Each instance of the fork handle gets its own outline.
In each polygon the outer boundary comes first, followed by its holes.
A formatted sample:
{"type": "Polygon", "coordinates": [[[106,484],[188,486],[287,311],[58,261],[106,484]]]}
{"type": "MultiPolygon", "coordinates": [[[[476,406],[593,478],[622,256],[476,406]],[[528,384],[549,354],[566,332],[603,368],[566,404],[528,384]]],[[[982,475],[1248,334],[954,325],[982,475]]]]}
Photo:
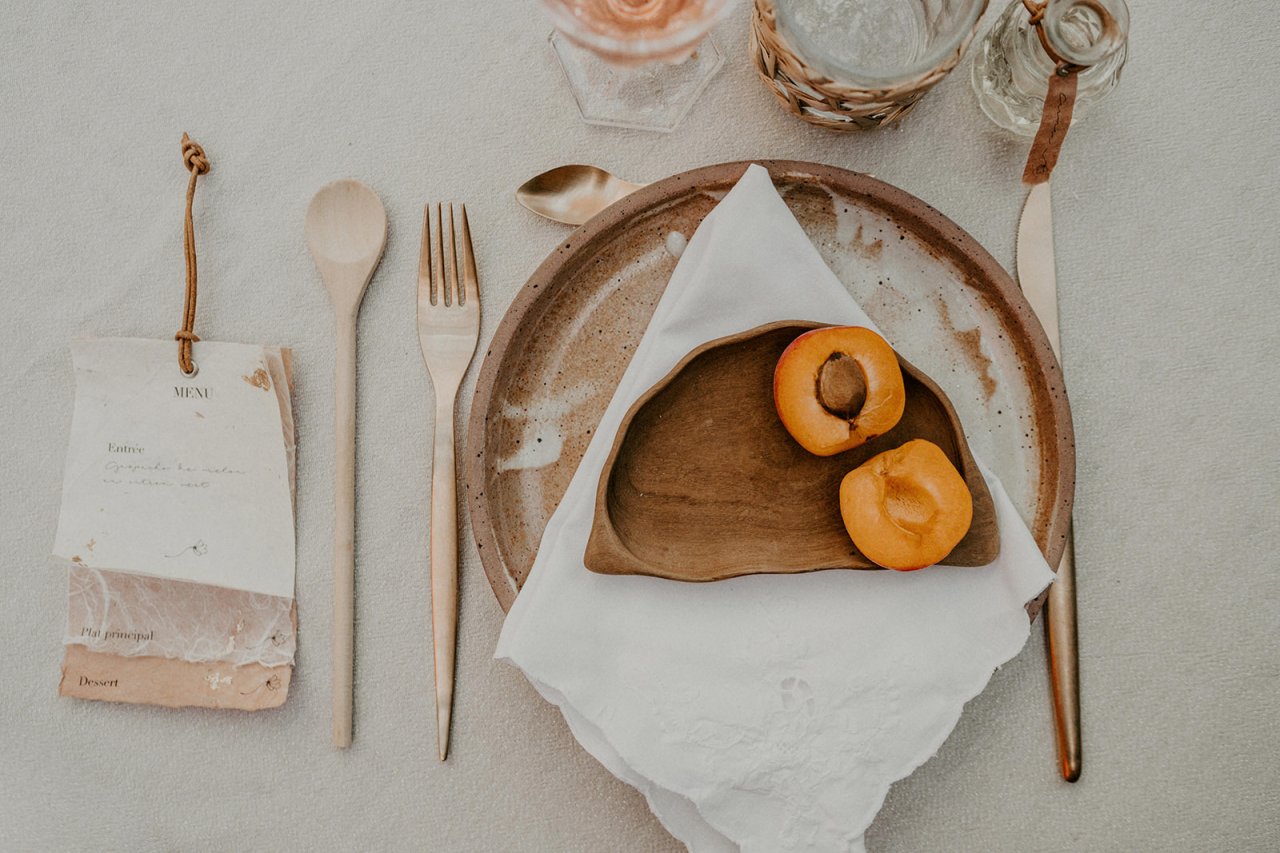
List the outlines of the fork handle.
{"type": "Polygon", "coordinates": [[[441,761],[447,758],[454,687],[456,642],[458,617],[457,526],[457,504],[454,435],[454,403],[457,391],[441,393],[437,390],[431,499],[430,575],[432,626],[438,753],[441,761]]]}

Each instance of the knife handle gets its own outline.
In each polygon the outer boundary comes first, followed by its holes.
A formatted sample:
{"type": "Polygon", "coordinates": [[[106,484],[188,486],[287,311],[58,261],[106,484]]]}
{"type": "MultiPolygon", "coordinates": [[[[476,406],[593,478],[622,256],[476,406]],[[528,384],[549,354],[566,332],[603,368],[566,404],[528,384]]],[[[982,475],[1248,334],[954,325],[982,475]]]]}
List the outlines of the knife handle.
{"type": "Polygon", "coordinates": [[[1081,774],[1082,756],[1079,681],[1078,639],[1076,605],[1073,528],[1069,526],[1065,548],[1057,570],[1056,580],[1050,587],[1045,607],[1045,622],[1061,776],[1068,782],[1076,782],[1081,774]]]}

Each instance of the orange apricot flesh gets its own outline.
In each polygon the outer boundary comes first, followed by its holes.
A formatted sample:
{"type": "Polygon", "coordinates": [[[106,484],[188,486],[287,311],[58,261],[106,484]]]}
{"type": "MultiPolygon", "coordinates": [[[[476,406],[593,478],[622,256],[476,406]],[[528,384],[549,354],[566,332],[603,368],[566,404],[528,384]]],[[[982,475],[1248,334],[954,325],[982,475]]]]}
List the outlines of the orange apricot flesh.
{"type": "Polygon", "coordinates": [[[781,422],[793,438],[809,452],[823,457],[850,450],[892,429],[901,418],[905,407],[905,387],[895,352],[881,336],[864,327],[829,327],[811,330],[799,336],[784,350],[776,365],[774,377],[774,402],[781,422]]]}
{"type": "Polygon", "coordinates": [[[972,496],[962,476],[938,446],[926,440],[916,439],[871,458],[845,476],[841,484],[839,497],[842,519],[851,538],[861,554],[882,567],[903,571],[920,569],[942,561],[968,532],[973,516],[972,496]]]}

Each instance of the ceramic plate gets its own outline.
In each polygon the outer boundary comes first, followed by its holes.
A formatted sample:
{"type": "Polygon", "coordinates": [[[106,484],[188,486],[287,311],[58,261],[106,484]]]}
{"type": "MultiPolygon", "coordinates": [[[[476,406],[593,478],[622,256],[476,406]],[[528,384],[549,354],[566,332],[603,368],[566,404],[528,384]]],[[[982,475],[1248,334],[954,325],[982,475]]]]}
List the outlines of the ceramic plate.
{"type": "MultiPolygon", "coordinates": [[[[543,530],[570,481],[690,235],[750,164],[741,162],[704,167],[651,184],[609,208],[577,230],[543,262],[517,296],[493,338],[482,365],[468,431],[464,482],[480,556],[500,605],[508,610],[533,563],[543,530]]],[[[1041,327],[1012,279],[970,235],[918,198],[869,176],[812,163],[764,160],[778,189],[821,255],[897,350],[941,386],[958,412],[973,454],[994,469],[1053,566],[1064,548],[1074,486],[1074,450],[1069,409],[1058,366],[1041,327]]]]}

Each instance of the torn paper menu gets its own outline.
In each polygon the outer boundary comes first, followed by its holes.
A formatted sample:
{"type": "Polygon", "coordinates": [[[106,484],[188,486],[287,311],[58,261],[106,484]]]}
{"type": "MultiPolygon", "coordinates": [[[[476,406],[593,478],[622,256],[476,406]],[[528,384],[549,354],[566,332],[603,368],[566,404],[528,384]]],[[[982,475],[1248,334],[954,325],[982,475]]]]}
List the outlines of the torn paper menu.
{"type": "Polygon", "coordinates": [[[131,339],[86,339],[73,342],[76,396],[54,555],[75,565],[191,582],[280,597],[293,597],[295,554],[293,507],[280,399],[273,386],[280,376],[267,347],[205,341],[196,345],[197,374],[187,378],[179,370],[172,341],[131,339]]]}
{"type": "MultiPolygon", "coordinates": [[[[296,646],[297,614],[291,587],[287,595],[279,596],[169,578],[99,568],[97,539],[85,543],[85,555],[69,564],[64,663],[58,692],[64,696],[91,700],[187,707],[193,706],[253,711],[281,706],[288,695],[296,646]]],[[[278,440],[285,458],[289,492],[288,530],[292,531],[295,457],[295,434],[291,403],[291,357],[286,347],[258,348],[265,366],[238,375],[244,383],[274,396],[279,412],[278,440]]],[[[158,341],[157,358],[172,359],[171,343],[158,341]]],[[[200,342],[195,349],[198,362],[207,349],[227,346],[200,342]]],[[[137,409],[132,431],[139,432],[139,421],[151,417],[147,410],[137,409]]]]}
{"type": "Polygon", "coordinates": [[[92,652],[80,646],[67,646],[59,688],[60,695],[83,699],[153,705],[177,708],[192,706],[253,711],[279,707],[287,697],[293,670],[291,666],[265,667],[257,663],[234,666],[216,662],[203,664],[157,657],[123,657],[92,652]]]}
{"type": "Polygon", "coordinates": [[[251,664],[274,667],[293,663],[296,647],[293,599],[199,584],[74,566],[69,570],[65,644],[82,646],[90,651],[127,657],[150,656],[199,663],[221,662],[235,667],[251,664]]]}

